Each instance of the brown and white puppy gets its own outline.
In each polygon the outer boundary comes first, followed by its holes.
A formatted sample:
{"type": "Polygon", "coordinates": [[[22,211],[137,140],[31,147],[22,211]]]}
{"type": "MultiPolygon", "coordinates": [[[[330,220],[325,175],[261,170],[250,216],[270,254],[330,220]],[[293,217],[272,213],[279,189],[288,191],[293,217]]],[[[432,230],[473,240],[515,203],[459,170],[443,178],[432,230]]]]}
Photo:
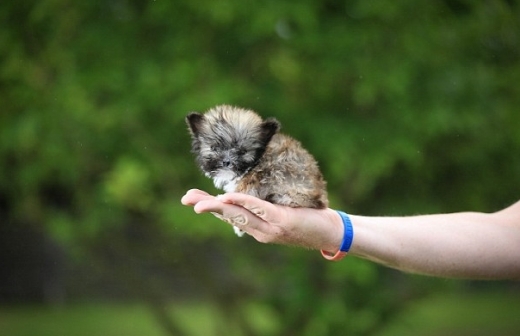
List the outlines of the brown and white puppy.
{"type": "MultiPolygon", "coordinates": [[[[203,114],[192,112],[185,118],[192,138],[192,151],[196,156],[197,163],[206,176],[212,178],[216,187],[227,192],[239,192],[251,195],[273,203],[293,207],[324,208],[328,206],[326,183],[313,156],[306,151],[297,140],[278,132],[281,124],[274,118],[263,119],[253,111],[226,105],[222,105],[213,108],[203,114]]],[[[244,233],[235,227],[235,232],[241,237],[244,233]]]]}

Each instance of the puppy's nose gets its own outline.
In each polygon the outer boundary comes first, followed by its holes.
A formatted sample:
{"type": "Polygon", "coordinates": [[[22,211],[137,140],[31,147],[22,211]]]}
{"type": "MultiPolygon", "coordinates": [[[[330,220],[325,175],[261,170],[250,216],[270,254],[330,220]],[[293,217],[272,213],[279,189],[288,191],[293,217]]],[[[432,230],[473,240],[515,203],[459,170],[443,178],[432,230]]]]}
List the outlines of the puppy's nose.
{"type": "Polygon", "coordinates": [[[229,167],[231,164],[231,160],[226,158],[227,159],[224,159],[222,163],[224,167],[229,167]]]}

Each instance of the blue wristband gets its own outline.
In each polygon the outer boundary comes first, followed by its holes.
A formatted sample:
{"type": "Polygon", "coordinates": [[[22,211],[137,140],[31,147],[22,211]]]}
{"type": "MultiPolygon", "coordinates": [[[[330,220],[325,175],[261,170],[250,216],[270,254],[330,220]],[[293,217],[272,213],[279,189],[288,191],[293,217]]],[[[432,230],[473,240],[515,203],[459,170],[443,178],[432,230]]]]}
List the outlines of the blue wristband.
{"type": "Polygon", "coordinates": [[[340,246],[339,250],[334,254],[323,250],[321,250],[322,256],[328,260],[338,261],[342,259],[347,253],[349,251],[352,244],[354,235],[352,223],[348,215],[341,211],[337,211],[341,218],[343,223],[344,228],[343,239],[340,246]]]}

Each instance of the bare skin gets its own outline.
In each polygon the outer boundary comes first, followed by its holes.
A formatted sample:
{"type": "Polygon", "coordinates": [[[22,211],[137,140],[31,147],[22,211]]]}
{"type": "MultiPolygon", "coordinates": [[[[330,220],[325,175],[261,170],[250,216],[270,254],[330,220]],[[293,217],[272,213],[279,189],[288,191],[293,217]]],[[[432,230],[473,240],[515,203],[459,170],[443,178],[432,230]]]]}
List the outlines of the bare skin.
{"type": "MultiPolygon", "coordinates": [[[[349,254],[367,259],[403,271],[441,277],[476,279],[520,279],[520,201],[505,209],[491,214],[472,212],[412,216],[406,217],[374,217],[350,215],[354,230],[354,239],[349,254]]],[[[187,192],[181,200],[183,204],[193,206],[196,213],[211,213],[231,224],[237,226],[260,242],[299,246],[311,249],[335,252],[341,243],[343,232],[343,225],[338,214],[333,209],[322,209],[292,208],[273,204],[248,195],[237,193],[229,193],[215,197],[203,191],[192,189],[187,192]]]]}

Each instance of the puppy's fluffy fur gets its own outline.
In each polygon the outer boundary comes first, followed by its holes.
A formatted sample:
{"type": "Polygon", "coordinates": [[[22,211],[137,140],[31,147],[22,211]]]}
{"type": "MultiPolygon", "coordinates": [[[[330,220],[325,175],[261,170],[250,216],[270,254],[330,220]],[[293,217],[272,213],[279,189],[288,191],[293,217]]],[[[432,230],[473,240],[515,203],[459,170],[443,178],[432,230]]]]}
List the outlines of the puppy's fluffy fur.
{"type": "MultiPolygon", "coordinates": [[[[326,184],[315,160],[296,140],[279,132],[280,124],[274,117],[264,120],[253,111],[226,105],[222,105],[211,109],[204,114],[193,112],[186,117],[192,139],[192,151],[201,170],[212,179],[216,187],[227,192],[239,192],[249,194],[273,203],[294,207],[324,208],[328,206],[326,184]]],[[[241,231],[234,229],[241,236],[241,231]]]]}

